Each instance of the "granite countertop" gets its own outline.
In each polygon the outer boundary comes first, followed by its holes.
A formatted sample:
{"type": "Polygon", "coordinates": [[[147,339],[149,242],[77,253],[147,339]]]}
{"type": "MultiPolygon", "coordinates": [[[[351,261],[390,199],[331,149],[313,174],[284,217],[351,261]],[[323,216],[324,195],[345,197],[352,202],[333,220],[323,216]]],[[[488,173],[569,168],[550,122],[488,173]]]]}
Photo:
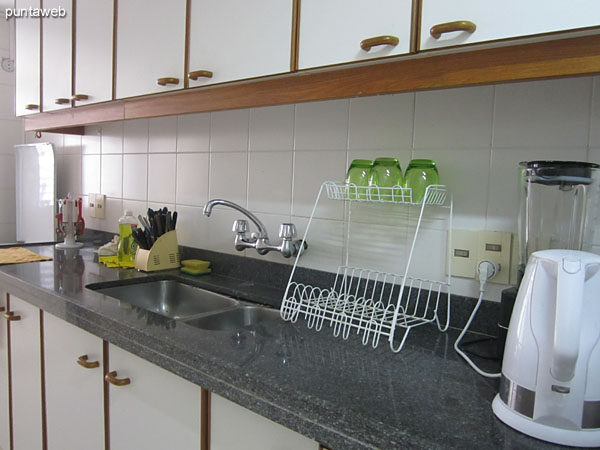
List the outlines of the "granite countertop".
{"type": "MultiPolygon", "coordinates": [[[[392,353],[387,343],[382,341],[377,349],[362,345],[360,337],[352,336],[347,340],[334,337],[331,330],[325,327],[319,332],[307,328],[305,320],[294,324],[280,320],[266,321],[239,331],[205,331],[128,305],[86,288],[88,284],[149,276],[133,270],[110,269],[96,263],[92,247],[68,254],[49,245],[27,247],[34,252],[53,257],[53,261],[0,266],[0,284],[3,289],[53,314],[238,404],[313,439],[334,450],[371,449],[551,449],[562,448],[526,436],[504,425],[492,413],[491,402],[497,391],[497,381],[481,377],[460,360],[452,348],[458,333],[454,329],[442,334],[433,326],[423,326],[412,331],[403,350],[398,354],[392,353]]],[[[259,303],[274,304],[282,298],[279,290],[216,275],[190,278],[196,284],[240,297],[250,297],[259,303]]],[[[161,272],[160,276],[181,276],[178,271],[161,272]]]]}

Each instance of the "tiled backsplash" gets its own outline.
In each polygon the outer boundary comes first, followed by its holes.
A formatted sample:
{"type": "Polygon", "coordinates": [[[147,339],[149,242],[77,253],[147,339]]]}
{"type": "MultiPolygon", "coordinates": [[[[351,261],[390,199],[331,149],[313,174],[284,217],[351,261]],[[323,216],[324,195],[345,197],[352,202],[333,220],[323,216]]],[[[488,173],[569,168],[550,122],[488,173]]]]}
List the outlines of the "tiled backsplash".
{"type": "MultiPolygon", "coordinates": [[[[396,156],[404,169],[412,157],[433,158],[438,164],[441,181],[453,190],[455,206],[454,228],[516,231],[518,161],[536,159],[600,160],[600,77],[575,78],[401,94],[120,122],[88,127],[84,137],[44,134],[41,140],[54,142],[58,151],[58,194],[102,192],[108,196],[104,221],[86,217],[88,227],[117,232],[117,221],[125,208],[141,214],[149,207],[167,206],[179,211],[178,238],[182,245],[235,254],[231,224],[240,214],[218,206],[209,219],[202,215],[202,207],[209,198],[226,198],[247,207],[261,218],[275,239],[280,222],[294,222],[303,233],[321,182],[328,180],[342,180],[351,159],[396,156]]],[[[310,249],[301,259],[303,265],[332,271],[343,261],[343,204],[320,204],[309,237],[310,249]]],[[[445,233],[434,226],[419,243],[414,274],[434,278],[444,277],[444,263],[436,256],[445,245],[445,233]]],[[[368,242],[375,256],[364,258],[370,264],[386,266],[391,261],[398,261],[398,250],[385,233],[397,231],[392,222],[375,229],[367,225],[356,240],[368,242]]],[[[458,294],[476,296],[477,283],[461,279],[454,282],[458,294]]],[[[262,256],[247,249],[244,255],[284,263],[293,263],[277,254],[262,256]]],[[[491,289],[487,297],[498,301],[501,285],[491,289]]],[[[28,141],[36,140],[28,133],[28,141]]],[[[377,223],[390,222],[383,218],[377,223]]]]}

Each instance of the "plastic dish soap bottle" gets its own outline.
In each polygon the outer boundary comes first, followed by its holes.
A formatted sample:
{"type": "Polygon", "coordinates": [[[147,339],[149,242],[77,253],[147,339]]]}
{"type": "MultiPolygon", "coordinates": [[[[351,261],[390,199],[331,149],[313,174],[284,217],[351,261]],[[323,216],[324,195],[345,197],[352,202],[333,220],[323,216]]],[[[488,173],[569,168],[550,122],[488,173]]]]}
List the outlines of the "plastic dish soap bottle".
{"type": "Polygon", "coordinates": [[[131,210],[125,210],[123,216],[118,220],[119,226],[120,241],[118,247],[118,262],[127,264],[130,263],[134,263],[137,246],[132,236],[132,230],[137,228],[137,219],[132,214],[131,210]]]}

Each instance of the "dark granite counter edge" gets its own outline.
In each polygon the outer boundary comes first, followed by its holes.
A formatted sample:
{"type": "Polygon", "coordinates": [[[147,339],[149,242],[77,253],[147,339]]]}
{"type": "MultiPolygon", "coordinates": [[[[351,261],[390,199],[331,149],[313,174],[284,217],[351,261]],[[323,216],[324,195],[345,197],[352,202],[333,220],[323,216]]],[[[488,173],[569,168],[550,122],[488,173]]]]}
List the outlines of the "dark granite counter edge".
{"type": "Polygon", "coordinates": [[[0,272],[0,281],[8,292],[47,312],[87,331],[197,385],[217,394],[288,428],[334,449],[358,450],[375,448],[358,441],[318,422],[307,418],[267,399],[262,398],[231,383],[225,381],[197,368],[198,364],[193,364],[195,356],[188,354],[188,362],[169,356],[174,353],[181,355],[183,350],[174,345],[156,338],[154,334],[148,334],[70,301],[67,297],[32,285],[8,274],[0,272]],[[152,342],[156,344],[157,350],[139,342],[152,342]],[[70,306],[68,314],[63,307],[67,301],[70,306]]]}

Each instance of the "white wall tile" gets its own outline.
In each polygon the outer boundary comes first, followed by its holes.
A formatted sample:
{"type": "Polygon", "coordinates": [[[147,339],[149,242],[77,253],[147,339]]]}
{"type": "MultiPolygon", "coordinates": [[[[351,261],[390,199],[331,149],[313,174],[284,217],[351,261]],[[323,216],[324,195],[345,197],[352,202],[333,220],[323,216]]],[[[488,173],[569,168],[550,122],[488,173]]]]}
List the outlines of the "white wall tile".
{"type": "Polygon", "coordinates": [[[174,152],[176,151],[177,141],[176,135],[177,131],[177,116],[169,116],[167,117],[154,118],[149,120],[149,153],[159,153],[174,152]]]}
{"type": "Polygon", "coordinates": [[[9,223],[4,223],[0,224],[0,243],[12,243],[16,242],[16,224],[13,222],[9,223]]]}
{"type": "Polygon", "coordinates": [[[82,192],[85,196],[90,193],[100,193],[101,175],[100,177],[101,169],[101,155],[86,155],[82,155],[82,192]]]}
{"type": "Polygon", "coordinates": [[[414,93],[357,98],[350,100],[349,132],[348,149],[382,149],[411,148],[413,137],[413,121],[414,93]]]}
{"type": "Polygon", "coordinates": [[[0,119],[15,120],[15,87],[8,85],[0,84],[0,119]]]}
{"type": "Polygon", "coordinates": [[[123,157],[123,198],[132,200],[147,201],[148,179],[148,154],[125,154],[123,157]]]}
{"type": "Polygon", "coordinates": [[[24,142],[24,138],[23,129],[21,121],[9,120],[0,120],[0,135],[2,138],[0,141],[0,154],[14,154],[14,145],[23,144],[24,142]]]}
{"type": "Polygon", "coordinates": [[[296,105],[295,122],[295,139],[294,146],[295,150],[346,150],[348,142],[348,126],[349,100],[335,100],[331,101],[304,103],[296,105]]]}
{"type": "Polygon", "coordinates": [[[232,230],[232,225],[235,220],[243,218],[242,214],[230,208],[219,207],[215,207],[212,212],[210,217],[204,221],[207,225],[208,234],[207,245],[206,249],[214,251],[232,254],[243,255],[245,252],[239,252],[235,250],[234,243],[235,234],[232,230]]]}
{"type": "Polygon", "coordinates": [[[41,137],[39,138],[35,137],[32,143],[42,143],[47,142],[53,144],[55,154],[62,154],[63,152],[64,138],[63,134],[52,133],[42,132],[41,137]]]}
{"type": "Polygon", "coordinates": [[[0,189],[15,189],[15,161],[14,154],[0,154],[0,189]]]}
{"type": "Polygon", "coordinates": [[[415,114],[415,133],[414,144],[415,148],[439,149],[452,148],[468,149],[489,147],[491,143],[493,99],[493,86],[476,87],[420,92],[416,93],[415,114]]]}
{"type": "Polygon", "coordinates": [[[137,120],[129,120],[124,122],[123,153],[148,153],[149,131],[149,123],[148,119],[139,119],[137,120]]]}
{"type": "Polygon", "coordinates": [[[249,150],[264,151],[290,151],[293,149],[294,135],[294,105],[284,105],[280,106],[250,109],[249,142],[249,150]]]}
{"type": "Polygon", "coordinates": [[[184,204],[182,205],[199,206],[204,205],[208,199],[209,179],[209,153],[187,153],[177,155],[177,170],[176,201],[177,205],[184,204]]]}
{"type": "MultiPolygon", "coordinates": [[[[343,237],[344,234],[343,223],[335,220],[317,219],[313,219],[306,237],[308,248],[301,256],[299,260],[299,266],[332,272],[335,272],[342,263],[343,237]]],[[[292,216],[291,222],[295,224],[297,228],[299,239],[303,238],[307,228],[308,222],[308,218],[292,216]]],[[[321,288],[330,288],[330,286],[321,286],[321,288]]]]}
{"type": "Polygon", "coordinates": [[[446,149],[448,150],[416,150],[414,154],[415,158],[422,158],[433,159],[436,163],[439,173],[440,183],[446,185],[453,195],[454,201],[454,227],[466,229],[483,229],[485,225],[485,217],[487,206],[488,183],[490,170],[490,153],[488,149],[466,150],[446,149]]]}
{"type": "Polygon", "coordinates": [[[517,220],[520,202],[519,191],[520,162],[524,161],[545,160],[586,160],[586,149],[555,149],[510,149],[492,150],[490,170],[488,208],[486,222],[486,229],[496,231],[506,231],[517,232],[517,220]]]}
{"type": "Polygon", "coordinates": [[[493,147],[521,148],[546,147],[565,148],[584,147],[588,146],[589,130],[590,100],[592,89],[592,78],[586,77],[496,85],[496,90],[493,147]]]}
{"type": "MultiPolygon", "coordinates": [[[[341,181],[345,179],[346,165],[346,153],[337,151],[321,151],[307,152],[296,152],[294,156],[293,198],[292,205],[292,215],[310,217],[315,202],[323,181],[341,181]]],[[[328,201],[326,197],[326,192],[323,192],[314,217],[337,219],[343,219],[343,202],[328,201]]]]}
{"type": "MultiPolygon", "coordinates": [[[[101,135],[97,134],[91,134],[89,135],[87,134],[82,136],[82,144],[81,142],[82,150],[82,154],[86,155],[88,154],[92,154],[96,155],[101,153],[101,135]]],[[[86,134],[87,132],[90,127],[86,127],[86,134]]]]}
{"type": "Polygon", "coordinates": [[[590,148],[588,154],[588,161],[600,164],[600,147],[598,148],[590,148]]]}
{"type": "Polygon", "coordinates": [[[101,124],[100,128],[101,132],[101,152],[104,154],[119,154],[123,152],[123,140],[124,122],[109,122],[107,123],[101,124]]]}
{"type": "Polygon", "coordinates": [[[208,152],[210,148],[210,113],[182,115],[177,117],[177,152],[208,152]]]}
{"type": "Polygon", "coordinates": [[[122,164],[123,155],[107,155],[103,154],[101,157],[101,193],[111,197],[115,197],[122,198],[122,173],[123,175],[122,164]]]}
{"type": "Polygon", "coordinates": [[[58,155],[56,159],[57,173],[57,197],[62,198],[66,197],[68,193],[72,193],[75,197],[81,194],[82,174],[82,159],[81,155],[58,155]]]}
{"type": "Polygon", "coordinates": [[[198,248],[207,248],[208,244],[208,230],[210,218],[203,216],[203,207],[197,207],[177,205],[178,218],[177,225],[177,233],[178,243],[181,245],[198,248]]]}
{"type": "Polygon", "coordinates": [[[230,153],[212,153],[210,157],[209,196],[212,199],[216,198],[229,200],[242,206],[247,207],[248,156],[248,152],[232,152],[230,153]]]}
{"type": "Polygon", "coordinates": [[[63,154],[80,155],[82,150],[82,136],[76,135],[71,135],[65,134],[63,144],[63,154]]]}
{"type": "Polygon", "coordinates": [[[590,147],[600,147],[600,76],[596,76],[593,80],[593,94],[592,98],[591,121],[590,119],[591,126],[589,143],[590,147]]]}
{"type": "MultiPolygon", "coordinates": [[[[133,216],[137,218],[139,215],[146,216],[148,207],[147,202],[143,201],[127,200],[123,200],[122,205],[123,212],[126,210],[130,210],[133,216]]],[[[140,225],[138,219],[138,226],[142,226],[140,225]]]]}
{"type": "Polygon", "coordinates": [[[248,150],[249,122],[249,109],[238,110],[222,111],[211,113],[211,131],[210,148],[211,152],[233,151],[238,152],[248,150]]]}
{"type": "Polygon", "coordinates": [[[292,152],[251,152],[249,155],[248,178],[248,209],[258,212],[289,215],[291,211],[292,167],[292,152]]]}
{"type": "Polygon", "coordinates": [[[150,154],[148,162],[148,202],[168,203],[175,204],[176,176],[176,154],[150,154]]]}
{"type": "Polygon", "coordinates": [[[0,215],[0,223],[6,223],[10,224],[15,223],[16,199],[15,189],[0,189],[0,205],[3,207],[2,212],[0,215]]]}
{"type": "Polygon", "coordinates": [[[100,226],[102,231],[118,234],[119,232],[118,220],[123,214],[123,202],[121,198],[107,198],[106,200],[105,219],[99,219],[100,226]]]}

